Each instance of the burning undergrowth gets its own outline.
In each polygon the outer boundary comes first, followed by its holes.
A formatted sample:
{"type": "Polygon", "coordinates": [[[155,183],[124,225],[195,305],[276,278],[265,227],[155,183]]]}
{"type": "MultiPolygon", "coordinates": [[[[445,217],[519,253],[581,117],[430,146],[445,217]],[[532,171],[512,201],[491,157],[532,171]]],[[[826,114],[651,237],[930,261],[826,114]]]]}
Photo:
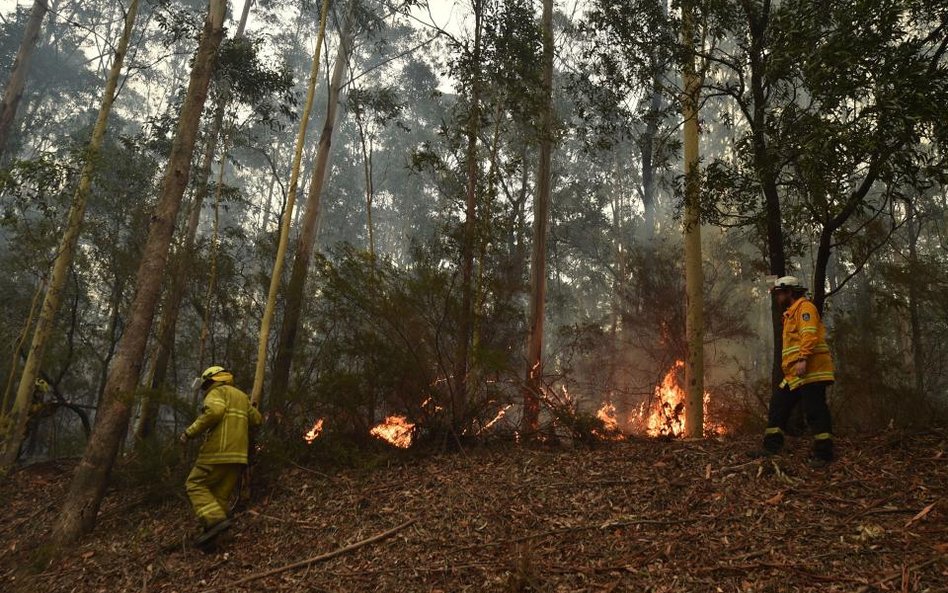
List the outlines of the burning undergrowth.
{"type": "MultiPolygon", "coordinates": [[[[583,406],[564,383],[557,389],[549,386],[542,395],[546,419],[535,439],[544,442],[561,442],[565,440],[621,441],[631,436],[677,438],[684,436],[688,428],[685,412],[686,394],[683,385],[684,362],[679,360],[664,372],[661,379],[648,396],[633,404],[620,405],[610,400],[601,403],[594,414],[584,416],[580,411],[583,406]]],[[[429,396],[419,405],[420,413],[415,420],[406,415],[393,413],[374,423],[368,431],[373,438],[399,449],[408,449],[414,445],[424,430],[447,421],[445,407],[429,396]]],[[[519,403],[491,400],[461,433],[463,438],[510,438],[519,442],[522,438],[520,422],[521,410],[519,403]]],[[[715,411],[710,391],[704,394],[704,436],[721,436],[731,432],[715,411]]],[[[324,434],[327,419],[319,417],[302,437],[310,445],[324,434]]]]}

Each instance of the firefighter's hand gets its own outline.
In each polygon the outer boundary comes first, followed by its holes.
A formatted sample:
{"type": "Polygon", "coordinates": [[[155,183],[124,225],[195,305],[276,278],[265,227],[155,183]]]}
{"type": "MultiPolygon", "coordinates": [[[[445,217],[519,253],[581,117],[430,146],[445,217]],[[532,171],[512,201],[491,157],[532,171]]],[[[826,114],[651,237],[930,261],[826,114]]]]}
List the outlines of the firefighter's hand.
{"type": "Polygon", "coordinates": [[[186,432],[182,432],[178,439],[178,440],[181,445],[187,445],[189,441],[189,438],[186,432]]]}
{"type": "Polygon", "coordinates": [[[807,364],[805,359],[802,359],[794,363],[793,370],[795,376],[800,377],[805,376],[807,364]]]}

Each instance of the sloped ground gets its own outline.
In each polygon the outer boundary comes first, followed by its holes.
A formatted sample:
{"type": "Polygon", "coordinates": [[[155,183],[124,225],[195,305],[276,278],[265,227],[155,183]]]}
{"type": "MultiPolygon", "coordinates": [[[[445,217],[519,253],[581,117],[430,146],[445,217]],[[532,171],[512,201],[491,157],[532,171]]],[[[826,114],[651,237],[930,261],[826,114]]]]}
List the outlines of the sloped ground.
{"type": "Polygon", "coordinates": [[[66,557],[44,568],[29,567],[30,548],[41,541],[67,483],[69,466],[54,464],[22,471],[0,489],[4,509],[0,561],[0,590],[53,592],[366,591],[728,591],[948,591],[948,433],[893,434],[837,443],[841,460],[825,472],[807,469],[805,440],[790,441],[790,452],[776,461],[748,461],[743,452],[755,445],[754,438],[698,442],[633,441],[580,450],[489,449],[403,461],[371,472],[348,471],[330,476],[295,468],[272,480],[215,553],[203,554],[182,544],[194,526],[183,500],[172,499],[157,507],[135,503],[135,494],[110,494],[97,532],[66,557]],[[412,519],[416,522],[387,539],[320,563],[284,572],[237,587],[232,582],[317,555],[385,531],[412,519]]]}

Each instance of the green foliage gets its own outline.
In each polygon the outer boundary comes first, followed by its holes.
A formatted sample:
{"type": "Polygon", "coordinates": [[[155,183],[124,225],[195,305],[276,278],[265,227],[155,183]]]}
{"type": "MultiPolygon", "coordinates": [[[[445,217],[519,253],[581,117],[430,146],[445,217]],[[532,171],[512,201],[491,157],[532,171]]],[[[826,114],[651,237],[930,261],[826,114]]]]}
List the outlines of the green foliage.
{"type": "Polygon", "coordinates": [[[224,87],[236,103],[251,107],[260,123],[282,129],[284,123],[295,120],[294,110],[298,102],[293,90],[294,80],[292,71],[287,64],[273,65],[263,58],[263,40],[244,37],[240,39],[229,39],[224,42],[219,53],[214,77],[218,83],[217,92],[222,92],[224,87]]]}
{"type": "MultiPolygon", "coordinates": [[[[373,260],[365,253],[343,246],[332,260],[320,259],[312,289],[319,297],[307,317],[306,334],[313,336],[297,359],[298,380],[291,395],[293,426],[289,432],[301,435],[315,418],[326,417],[334,432],[367,437],[370,428],[386,414],[402,414],[434,435],[446,429],[452,384],[449,379],[455,354],[456,326],[459,305],[453,273],[428,257],[419,256],[408,268],[397,268],[388,258],[373,260]]],[[[486,379],[504,376],[512,369],[502,308],[491,312],[489,325],[484,326],[475,356],[480,363],[479,374],[486,379]]],[[[478,396],[472,405],[471,414],[493,414],[497,411],[483,403],[500,397],[498,384],[478,382],[478,396]]]]}

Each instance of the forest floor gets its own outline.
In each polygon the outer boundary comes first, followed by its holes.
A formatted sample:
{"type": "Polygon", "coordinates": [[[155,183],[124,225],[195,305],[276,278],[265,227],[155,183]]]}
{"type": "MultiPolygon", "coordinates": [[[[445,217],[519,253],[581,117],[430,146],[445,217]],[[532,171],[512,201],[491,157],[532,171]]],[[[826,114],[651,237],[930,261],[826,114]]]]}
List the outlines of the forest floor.
{"type": "Polygon", "coordinates": [[[751,437],[709,441],[629,441],[573,450],[488,447],[448,455],[395,457],[385,468],[324,473],[296,466],[270,478],[213,553],[200,553],[186,544],[196,527],[182,495],[146,505],[135,492],[110,492],[95,532],[64,557],[42,566],[33,559],[62,498],[73,465],[63,461],[20,470],[0,490],[5,517],[0,528],[0,590],[49,593],[67,592],[336,591],[436,592],[485,591],[789,592],[948,591],[948,432],[892,433],[837,442],[839,460],[824,471],[807,467],[807,439],[790,439],[787,453],[775,459],[749,461],[744,453],[758,442],[751,437]],[[346,546],[410,522],[389,537],[326,560],[234,585],[238,581],[346,546]]]}

